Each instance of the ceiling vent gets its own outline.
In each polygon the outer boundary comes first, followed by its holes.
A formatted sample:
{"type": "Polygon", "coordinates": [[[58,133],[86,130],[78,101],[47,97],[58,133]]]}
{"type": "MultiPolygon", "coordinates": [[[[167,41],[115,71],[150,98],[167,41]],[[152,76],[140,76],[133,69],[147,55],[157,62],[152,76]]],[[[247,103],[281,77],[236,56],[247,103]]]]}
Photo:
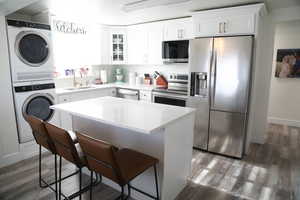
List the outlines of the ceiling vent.
{"type": "Polygon", "coordinates": [[[135,1],[124,5],[122,8],[123,11],[128,12],[129,12],[142,9],[153,7],[162,6],[187,2],[192,1],[190,0],[138,0],[140,1],[135,1]]]}

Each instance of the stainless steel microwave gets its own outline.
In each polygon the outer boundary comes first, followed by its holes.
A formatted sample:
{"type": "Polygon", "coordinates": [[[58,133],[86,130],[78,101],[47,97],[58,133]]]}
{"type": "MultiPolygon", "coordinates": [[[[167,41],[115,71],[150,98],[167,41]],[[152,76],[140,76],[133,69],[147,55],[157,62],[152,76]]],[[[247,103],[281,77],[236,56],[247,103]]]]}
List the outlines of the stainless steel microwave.
{"type": "Polygon", "coordinates": [[[162,44],[162,58],[164,63],[188,63],[189,44],[189,40],[180,40],[176,41],[163,41],[162,44]]]}

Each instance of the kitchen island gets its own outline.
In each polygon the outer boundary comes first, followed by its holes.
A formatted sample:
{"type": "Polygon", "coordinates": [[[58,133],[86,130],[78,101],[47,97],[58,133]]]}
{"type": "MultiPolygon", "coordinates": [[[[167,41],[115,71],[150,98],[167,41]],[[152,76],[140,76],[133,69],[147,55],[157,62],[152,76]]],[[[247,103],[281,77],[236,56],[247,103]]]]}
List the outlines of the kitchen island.
{"type": "MultiPolygon", "coordinates": [[[[129,148],[149,155],[159,159],[158,170],[160,195],[162,200],[171,200],[175,198],[186,185],[187,179],[191,172],[192,149],[193,143],[193,131],[195,114],[194,109],[132,100],[113,97],[103,97],[99,98],[54,105],[50,108],[62,112],[66,112],[72,115],[73,125],[73,130],[86,134],[94,138],[106,141],[120,148],[129,148]]],[[[153,170],[149,169],[131,182],[132,185],[155,196],[155,187],[153,170]]],[[[149,198],[132,190],[132,197],[136,199],[147,199],[149,198]]],[[[120,190],[120,187],[107,179],[104,179],[104,183],[120,190]]]]}

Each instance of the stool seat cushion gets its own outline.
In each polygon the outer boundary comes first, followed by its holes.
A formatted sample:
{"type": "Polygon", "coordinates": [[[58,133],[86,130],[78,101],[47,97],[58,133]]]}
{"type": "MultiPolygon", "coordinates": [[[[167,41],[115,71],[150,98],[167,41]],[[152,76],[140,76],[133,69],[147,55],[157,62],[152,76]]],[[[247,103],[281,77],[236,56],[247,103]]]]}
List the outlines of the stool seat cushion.
{"type": "Polygon", "coordinates": [[[155,158],[150,156],[130,149],[125,148],[120,150],[115,153],[116,161],[119,166],[119,168],[121,172],[122,178],[125,183],[127,183],[134,178],[147,169],[153,166],[158,163],[158,159],[155,158]]]}

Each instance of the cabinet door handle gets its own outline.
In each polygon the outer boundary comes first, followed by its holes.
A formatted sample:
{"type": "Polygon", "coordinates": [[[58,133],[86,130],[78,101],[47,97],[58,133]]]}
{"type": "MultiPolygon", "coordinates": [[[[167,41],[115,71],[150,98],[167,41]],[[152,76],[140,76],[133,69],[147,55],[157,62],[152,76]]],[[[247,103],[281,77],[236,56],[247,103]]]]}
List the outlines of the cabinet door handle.
{"type": "Polygon", "coordinates": [[[223,32],[226,33],[226,22],[224,22],[223,25],[223,32]]]}
{"type": "Polygon", "coordinates": [[[223,23],[219,23],[219,33],[221,33],[221,24],[223,23]]]}

